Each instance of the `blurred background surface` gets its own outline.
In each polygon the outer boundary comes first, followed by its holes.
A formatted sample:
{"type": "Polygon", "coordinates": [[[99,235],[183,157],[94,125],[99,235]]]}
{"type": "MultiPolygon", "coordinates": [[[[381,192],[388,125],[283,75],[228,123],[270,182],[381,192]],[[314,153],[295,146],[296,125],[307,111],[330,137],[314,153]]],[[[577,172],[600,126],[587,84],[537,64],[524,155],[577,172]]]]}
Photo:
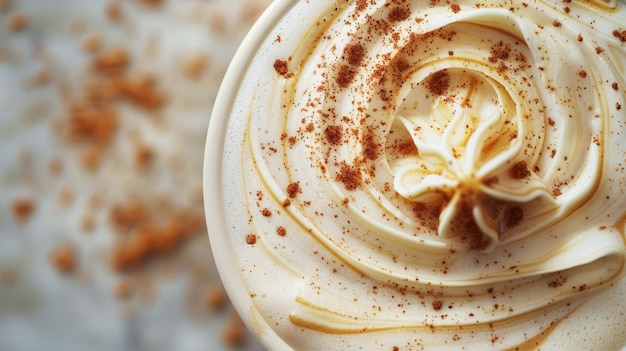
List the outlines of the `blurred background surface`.
{"type": "Polygon", "coordinates": [[[202,165],[206,131],[215,96],[226,69],[242,38],[271,0],[0,0],[0,351],[55,350],[261,350],[232,309],[217,275],[206,231],[202,199],[202,165]]]}

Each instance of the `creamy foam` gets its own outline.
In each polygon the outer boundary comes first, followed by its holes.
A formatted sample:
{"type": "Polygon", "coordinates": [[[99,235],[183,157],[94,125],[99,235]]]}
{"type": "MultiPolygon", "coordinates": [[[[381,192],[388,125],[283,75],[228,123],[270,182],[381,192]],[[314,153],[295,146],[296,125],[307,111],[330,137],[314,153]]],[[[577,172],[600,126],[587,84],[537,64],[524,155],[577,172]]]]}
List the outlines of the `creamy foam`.
{"type": "Polygon", "coordinates": [[[331,2],[283,2],[276,3],[264,23],[278,22],[256,34],[267,38],[248,66],[247,57],[236,62],[233,70],[247,70],[232,106],[224,150],[223,190],[229,234],[226,245],[234,245],[236,260],[250,298],[252,324],[262,336],[274,333],[293,349],[315,350],[372,348],[408,350],[537,348],[622,349],[625,340],[623,295],[626,138],[625,94],[626,12],[618,2],[526,2],[512,7],[507,3],[456,3],[380,1],[331,2]],[[609,319],[612,325],[588,333],[588,327],[602,324],[609,319]]]}

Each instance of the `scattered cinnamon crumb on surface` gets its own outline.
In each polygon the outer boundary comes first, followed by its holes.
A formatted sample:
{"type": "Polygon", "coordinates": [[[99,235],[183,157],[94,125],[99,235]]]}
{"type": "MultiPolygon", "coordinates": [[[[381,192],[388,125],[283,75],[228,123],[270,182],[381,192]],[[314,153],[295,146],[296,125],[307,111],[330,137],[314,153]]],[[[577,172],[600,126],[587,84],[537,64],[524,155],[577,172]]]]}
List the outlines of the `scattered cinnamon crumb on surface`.
{"type": "Polygon", "coordinates": [[[132,294],[133,292],[133,288],[129,280],[123,278],[118,280],[115,284],[113,288],[113,293],[116,298],[121,299],[125,299],[129,298],[132,294]]]}
{"type": "Polygon", "coordinates": [[[68,25],[68,32],[73,35],[77,35],[83,33],[86,27],[86,24],[84,20],[80,19],[78,19],[71,21],[68,25]]]}
{"type": "Polygon", "coordinates": [[[107,74],[112,74],[119,73],[123,70],[126,69],[130,62],[130,56],[127,50],[123,48],[117,47],[108,49],[100,53],[93,58],[91,64],[94,70],[100,73],[107,74]]]}
{"type": "Polygon", "coordinates": [[[135,152],[135,162],[138,168],[144,169],[149,167],[152,163],[155,157],[155,152],[149,147],[145,145],[137,145],[135,152]]]}
{"type": "Polygon", "coordinates": [[[11,0],[0,0],[0,13],[3,13],[7,11],[11,8],[11,0]]]}
{"type": "Polygon", "coordinates": [[[24,30],[25,30],[28,25],[28,19],[25,13],[21,12],[14,12],[9,16],[8,20],[8,24],[7,24],[9,29],[14,32],[18,32],[24,30]]]}
{"type": "Polygon", "coordinates": [[[71,245],[67,244],[67,245],[60,246],[52,250],[50,254],[50,259],[51,263],[56,270],[61,273],[67,274],[71,273],[76,269],[77,263],[77,254],[75,248],[71,245]]]}
{"type": "Polygon", "coordinates": [[[111,208],[109,215],[111,221],[115,228],[119,230],[127,230],[132,229],[148,221],[148,214],[142,203],[136,200],[131,200],[126,203],[115,205],[111,208]]]}
{"type": "Polygon", "coordinates": [[[116,0],[113,0],[108,3],[105,8],[105,12],[108,19],[113,22],[120,22],[123,18],[124,14],[122,6],[120,2],[116,0]]]}
{"type": "Polygon", "coordinates": [[[164,4],[164,0],[137,0],[141,3],[146,6],[151,7],[158,7],[164,4]]]}
{"type": "Polygon", "coordinates": [[[113,107],[107,106],[90,106],[84,105],[75,105],[70,108],[69,115],[67,120],[66,135],[69,140],[75,142],[87,142],[96,145],[105,145],[109,143],[118,129],[118,117],[117,112],[113,107]]]}
{"type": "Polygon", "coordinates": [[[89,171],[95,171],[99,167],[101,160],[101,154],[102,152],[100,148],[93,146],[89,147],[83,151],[82,164],[85,169],[89,171]]]}
{"type": "Polygon", "coordinates": [[[243,3],[240,14],[239,16],[243,23],[253,24],[256,20],[261,14],[265,8],[265,6],[257,0],[248,0],[243,3]]]}
{"type": "Polygon", "coordinates": [[[209,30],[214,33],[220,35],[224,35],[227,29],[227,19],[225,15],[218,11],[214,11],[210,16],[208,22],[209,30]]]}
{"type": "Polygon", "coordinates": [[[183,71],[186,77],[190,79],[199,79],[204,73],[208,67],[208,56],[201,54],[199,54],[187,60],[187,62],[185,63],[183,71]]]}
{"type": "Polygon", "coordinates": [[[212,311],[216,311],[224,307],[228,301],[227,295],[224,289],[221,285],[216,285],[207,288],[204,293],[204,304],[206,308],[212,311]]]}
{"type": "Polygon", "coordinates": [[[80,227],[83,232],[87,233],[93,231],[95,227],[95,223],[93,215],[89,214],[84,214],[81,218],[80,223],[80,227]]]}
{"type": "Polygon", "coordinates": [[[17,223],[23,223],[27,221],[31,218],[35,211],[35,205],[34,201],[30,198],[24,197],[18,197],[13,200],[11,205],[13,217],[17,223]]]}
{"type": "Polygon", "coordinates": [[[5,286],[9,286],[14,285],[17,283],[18,278],[18,274],[16,270],[12,267],[4,267],[0,272],[0,279],[5,286]]]}
{"type": "Polygon", "coordinates": [[[122,319],[126,321],[130,321],[135,319],[137,315],[137,313],[136,309],[131,306],[125,305],[121,308],[120,313],[120,315],[122,319]]]}
{"type": "Polygon", "coordinates": [[[244,323],[233,309],[229,314],[228,320],[222,331],[222,339],[225,344],[232,347],[237,346],[242,344],[245,339],[245,331],[246,329],[244,323]]]}
{"type": "Polygon", "coordinates": [[[101,35],[97,33],[89,33],[84,35],[81,41],[81,47],[85,52],[90,53],[94,53],[101,49],[103,45],[103,39],[101,35]]]}
{"type": "Polygon", "coordinates": [[[72,189],[68,186],[65,186],[60,189],[57,197],[59,205],[63,206],[67,206],[71,204],[74,199],[74,193],[72,189]]]}
{"type": "Polygon", "coordinates": [[[183,211],[177,213],[166,219],[158,221],[144,213],[142,207],[135,208],[136,204],[131,204],[131,206],[115,210],[111,213],[113,222],[121,233],[125,234],[117,243],[111,254],[111,267],[118,272],[125,272],[133,270],[161,257],[168,255],[183,244],[187,240],[199,233],[203,227],[204,221],[201,214],[183,211]]]}

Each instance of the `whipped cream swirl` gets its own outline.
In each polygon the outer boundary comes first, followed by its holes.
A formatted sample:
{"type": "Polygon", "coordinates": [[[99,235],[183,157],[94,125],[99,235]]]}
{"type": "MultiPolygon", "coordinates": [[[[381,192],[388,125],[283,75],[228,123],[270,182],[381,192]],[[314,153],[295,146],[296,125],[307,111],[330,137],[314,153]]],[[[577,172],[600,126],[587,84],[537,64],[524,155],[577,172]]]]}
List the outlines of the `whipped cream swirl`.
{"type": "Polygon", "coordinates": [[[226,184],[230,210],[245,203],[245,214],[230,220],[241,270],[259,315],[293,348],[322,349],[340,339],[339,347],[380,344],[385,349],[443,349],[533,348],[577,308],[621,279],[625,258],[624,237],[626,173],[626,13],[619,2],[548,1],[508,2],[372,1],[283,2],[287,16],[273,28],[250,67],[232,113],[227,143],[225,176],[236,184],[226,184]],[[246,244],[244,238],[252,234],[257,239],[246,244]]]}

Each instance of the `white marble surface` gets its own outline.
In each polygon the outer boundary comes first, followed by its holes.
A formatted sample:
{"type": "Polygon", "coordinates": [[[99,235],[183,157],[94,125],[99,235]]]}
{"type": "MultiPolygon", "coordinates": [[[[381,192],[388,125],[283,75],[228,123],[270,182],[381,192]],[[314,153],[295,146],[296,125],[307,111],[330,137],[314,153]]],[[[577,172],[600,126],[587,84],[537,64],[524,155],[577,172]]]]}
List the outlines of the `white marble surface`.
{"type": "Polygon", "coordinates": [[[204,228],[169,255],[159,256],[137,269],[122,273],[114,271],[109,263],[113,248],[119,239],[112,227],[110,214],[114,205],[137,199],[147,202],[167,201],[173,207],[203,212],[200,194],[205,136],[214,98],[225,70],[240,41],[269,0],[164,0],[162,5],[152,8],[137,0],[117,2],[124,13],[121,22],[110,21],[104,11],[113,1],[89,0],[13,0],[0,2],[0,274],[0,350],[233,350],[262,350],[248,333],[242,346],[228,346],[222,341],[226,325],[233,318],[229,304],[217,310],[208,309],[203,302],[204,291],[220,284],[204,228]],[[95,171],[86,170],[81,161],[86,145],[67,140],[57,126],[67,119],[68,86],[71,98],[80,95],[81,88],[94,74],[90,69],[90,56],[83,47],[90,36],[100,37],[103,49],[120,46],[128,50],[132,59],[128,69],[128,75],[150,72],[158,78],[158,88],[166,94],[166,104],[153,112],[124,101],[115,104],[119,114],[117,131],[101,156],[100,164],[95,171]],[[49,262],[53,249],[70,244],[76,249],[77,263],[70,275],[60,272],[49,262]],[[151,148],[155,155],[149,170],[138,170],[133,158],[133,142],[137,139],[151,148]],[[35,206],[32,216],[24,222],[17,221],[12,214],[12,205],[16,198],[29,198],[35,206]],[[205,71],[193,80],[184,75],[185,64],[199,55],[207,58],[205,71]],[[130,282],[134,292],[122,300],[112,292],[120,279],[130,282]],[[20,31],[10,29],[15,13],[23,13],[28,21],[20,31]],[[32,84],[33,77],[43,70],[50,74],[47,82],[32,84]],[[80,222],[85,215],[92,216],[94,230],[84,230],[80,222]],[[60,162],[63,166],[59,173],[49,172],[50,162],[60,162]],[[93,197],[99,198],[99,205],[93,206],[93,197]]]}

